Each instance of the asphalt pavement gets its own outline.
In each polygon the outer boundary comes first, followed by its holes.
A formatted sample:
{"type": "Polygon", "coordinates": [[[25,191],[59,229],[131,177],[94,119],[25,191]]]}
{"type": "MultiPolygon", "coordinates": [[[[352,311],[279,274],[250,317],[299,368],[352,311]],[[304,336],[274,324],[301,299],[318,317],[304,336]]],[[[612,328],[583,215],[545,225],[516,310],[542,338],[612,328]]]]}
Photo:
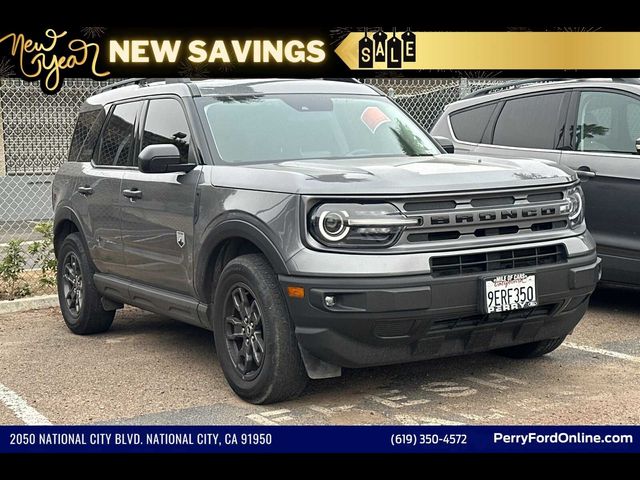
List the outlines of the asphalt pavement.
{"type": "Polygon", "coordinates": [[[237,398],[226,384],[215,355],[212,333],[130,307],[118,312],[111,331],[90,337],[73,336],[65,327],[59,311],[54,308],[0,316],[0,424],[46,423],[61,424],[283,424],[640,424],[640,292],[602,288],[594,295],[588,314],[563,346],[546,357],[532,360],[511,360],[490,353],[393,366],[345,371],[341,378],[311,382],[304,394],[296,400],[268,406],[253,406],[237,398]]]}

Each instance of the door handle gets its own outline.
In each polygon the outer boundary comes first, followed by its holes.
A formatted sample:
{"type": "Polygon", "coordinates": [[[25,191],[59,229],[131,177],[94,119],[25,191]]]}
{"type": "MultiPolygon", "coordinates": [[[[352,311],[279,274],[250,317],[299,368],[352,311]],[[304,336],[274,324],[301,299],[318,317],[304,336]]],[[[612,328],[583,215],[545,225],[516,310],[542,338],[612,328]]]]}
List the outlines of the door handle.
{"type": "Polygon", "coordinates": [[[580,166],[576,171],[578,177],[585,178],[592,178],[596,176],[596,172],[591,170],[590,167],[586,166],[580,166]]]}
{"type": "Polygon", "coordinates": [[[83,195],[89,195],[93,194],[93,188],[88,186],[81,186],[77,188],[77,190],[78,192],[83,195]]]}
{"type": "Polygon", "coordinates": [[[122,191],[123,196],[127,197],[128,198],[132,201],[136,199],[141,199],[142,197],[142,191],[136,188],[132,188],[134,189],[126,189],[122,191]]]}

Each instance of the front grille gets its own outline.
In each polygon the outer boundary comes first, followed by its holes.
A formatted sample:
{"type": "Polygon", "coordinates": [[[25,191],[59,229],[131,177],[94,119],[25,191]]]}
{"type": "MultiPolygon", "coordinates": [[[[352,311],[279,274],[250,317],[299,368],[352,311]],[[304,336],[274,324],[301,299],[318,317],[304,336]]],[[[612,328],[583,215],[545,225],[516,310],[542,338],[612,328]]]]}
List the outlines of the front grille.
{"type": "Polygon", "coordinates": [[[546,246],[478,253],[437,257],[431,258],[431,269],[433,277],[439,277],[479,273],[556,264],[566,262],[566,251],[563,245],[546,246]]]}
{"type": "Polygon", "coordinates": [[[515,202],[515,198],[512,196],[505,197],[493,197],[479,198],[471,200],[470,203],[473,207],[483,207],[506,206],[513,205],[515,202]]]}
{"type": "Polygon", "coordinates": [[[557,306],[557,304],[552,304],[548,305],[538,306],[531,308],[506,312],[499,312],[488,314],[481,314],[450,319],[436,320],[432,325],[430,331],[437,331],[448,330],[458,328],[466,328],[480,326],[488,326],[501,323],[506,321],[525,320],[536,317],[549,316],[557,306]]]}
{"type": "Polygon", "coordinates": [[[448,210],[452,210],[456,208],[456,203],[453,199],[448,201],[427,201],[409,202],[404,204],[404,210],[407,212],[425,211],[448,210]]]}
{"type": "Polygon", "coordinates": [[[461,192],[417,198],[392,200],[398,209],[407,216],[417,220],[417,224],[406,229],[399,238],[398,245],[404,245],[416,249],[423,245],[430,249],[435,249],[442,245],[453,244],[457,241],[468,241],[478,245],[487,241],[487,237],[494,237],[504,239],[529,236],[539,236],[542,231],[554,231],[558,233],[570,227],[567,216],[565,186],[553,186],[528,190],[477,192],[461,192]]]}
{"type": "MultiPolygon", "coordinates": [[[[456,230],[450,231],[440,231],[425,233],[411,233],[407,235],[407,241],[411,243],[419,243],[458,239],[462,236],[461,232],[456,230]]],[[[498,227],[477,229],[471,233],[467,234],[467,238],[472,235],[477,238],[502,235],[513,235],[518,233],[522,230],[516,225],[509,225],[498,227]]],[[[527,229],[522,229],[525,231],[537,232],[545,230],[563,229],[567,228],[568,224],[565,220],[560,221],[534,223],[527,229]]]]}
{"type": "Polygon", "coordinates": [[[563,196],[562,192],[549,192],[551,193],[533,194],[528,195],[527,200],[531,203],[543,202],[556,201],[562,200],[563,196]]]}

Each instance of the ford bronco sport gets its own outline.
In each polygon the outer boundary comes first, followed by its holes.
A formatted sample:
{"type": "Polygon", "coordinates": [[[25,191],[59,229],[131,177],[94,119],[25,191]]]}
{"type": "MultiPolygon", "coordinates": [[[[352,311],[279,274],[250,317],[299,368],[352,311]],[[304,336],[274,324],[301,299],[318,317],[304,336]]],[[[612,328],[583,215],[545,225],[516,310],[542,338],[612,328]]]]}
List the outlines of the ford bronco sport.
{"type": "Polygon", "coordinates": [[[339,376],[343,367],[374,366],[492,350],[511,357],[536,357],[556,349],[582,318],[601,270],[594,243],[584,224],[583,195],[573,172],[543,162],[448,154],[404,112],[377,89],[354,81],[298,80],[153,80],[135,79],[105,87],[81,106],[67,162],[58,170],[53,187],[59,300],[65,323],[76,334],[104,333],[111,325],[115,311],[126,303],[213,331],[220,365],[232,389],[242,398],[255,403],[275,402],[300,394],[308,379],[339,376]]]}

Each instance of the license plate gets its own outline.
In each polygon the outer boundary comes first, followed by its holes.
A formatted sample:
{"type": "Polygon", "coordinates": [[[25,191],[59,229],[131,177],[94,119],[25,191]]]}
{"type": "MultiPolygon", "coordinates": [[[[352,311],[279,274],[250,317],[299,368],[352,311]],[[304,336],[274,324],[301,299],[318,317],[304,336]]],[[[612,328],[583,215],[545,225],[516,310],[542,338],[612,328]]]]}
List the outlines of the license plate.
{"type": "Polygon", "coordinates": [[[529,308],[537,305],[537,298],[535,276],[534,274],[508,274],[484,279],[485,305],[485,313],[501,312],[529,308]]]}

